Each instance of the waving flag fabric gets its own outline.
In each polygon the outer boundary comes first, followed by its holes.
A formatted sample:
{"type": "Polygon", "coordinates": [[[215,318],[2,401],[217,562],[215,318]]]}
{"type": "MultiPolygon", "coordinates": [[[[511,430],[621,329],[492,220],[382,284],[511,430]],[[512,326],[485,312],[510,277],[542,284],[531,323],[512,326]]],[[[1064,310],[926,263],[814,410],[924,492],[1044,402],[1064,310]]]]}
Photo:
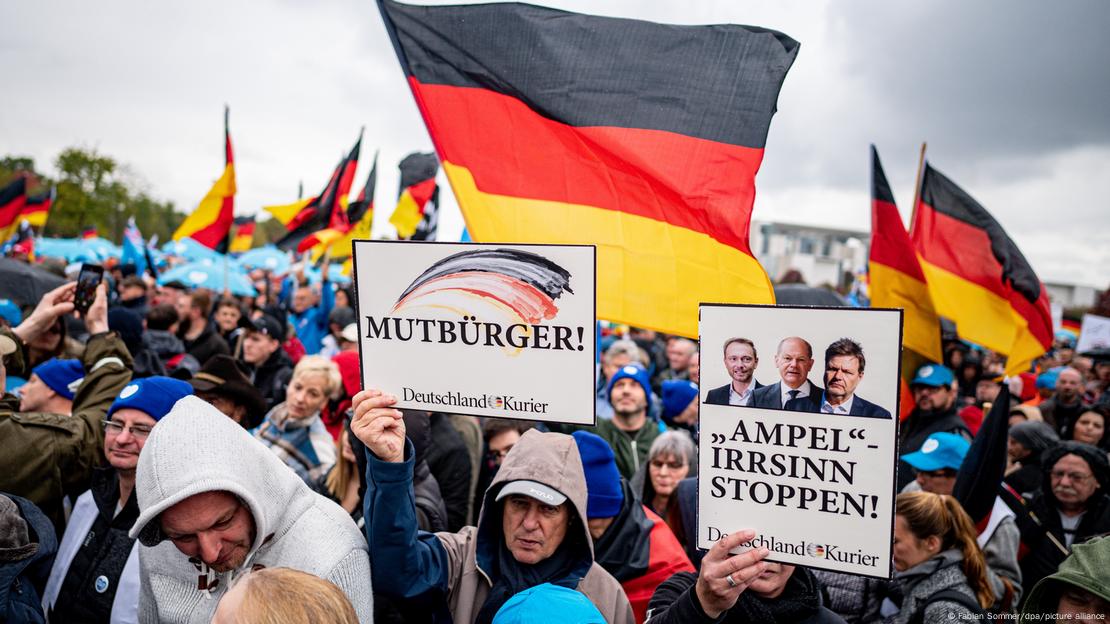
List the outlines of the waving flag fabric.
{"type": "Polygon", "coordinates": [[[133,217],[130,217],[124,230],[121,247],[122,251],[120,260],[121,264],[134,264],[138,274],[142,274],[147,268],[147,258],[146,247],[140,231],[137,226],[133,217]]]}
{"type": "Polygon", "coordinates": [[[1028,370],[1029,364],[1051,347],[1053,334],[1050,305],[1045,288],[1016,245],[988,211],[956,184],[926,163],[911,235],[919,254],[937,312],[954,321],[962,338],[1007,355],[1006,374],[1013,375],[1028,370]]]}
{"type": "Polygon", "coordinates": [[[27,197],[21,216],[21,218],[27,220],[30,225],[41,229],[45,226],[49,213],[49,211],[56,197],[56,188],[52,186],[48,190],[27,197]]]}
{"type": "Polygon", "coordinates": [[[323,191],[309,202],[286,226],[289,232],[275,244],[281,249],[286,250],[296,249],[300,252],[306,251],[320,242],[315,236],[320,230],[348,227],[346,213],[347,199],[359,158],[362,137],[360,132],[358,140],[350,152],[337,166],[323,191]]]}
{"type": "Polygon", "coordinates": [[[318,232],[316,236],[321,242],[312,249],[313,259],[317,259],[326,251],[330,250],[332,257],[340,258],[352,256],[352,241],[356,239],[370,239],[373,219],[373,198],[376,187],[377,167],[377,154],[375,154],[373,165],[366,182],[362,190],[354,201],[350,202],[347,208],[348,220],[351,226],[345,233],[335,229],[318,232]]]}
{"type": "Polygon", "coordinates": [[[514,3],[449,6],[414,6],[378,0],[387,29],[474,241],[493,242],[597,244],[598,248],[598,315],[609,320],[690,336],[697,335],[697,304],[702,301],[770,303],[775,300],[770,282],[750,250],[748,234],[756,176],[781,84],[800,46],[782,33],[746,26],[670,26],[634,20],[597,17],[514,3]]]}
{"type": "Polygon", "coordinates": [[[233,224],[234,228],[232,240],[229,249],[229,253],[239,253],[247,251],[253,246],[254,233],[255,229],[255,216],[243,216],[234,218],[233,224]]]}
{"type": "Polygon", "coordinates": [[[937,364],[942,362],[940,325],[916,251],[904,226],[875,148],[871,145],[872,167],[872,232],[869,265],[869,272],[871,303],[872,307],[904,308],[903,345],[937,364]]]}
{"type": "Polygon", "coordinates": [[[236,188],[233,153],[228,124],[229,111],[225,106],[225,168],[223,173],[197,207],[182,223],[172,235],[173,241],[188,237],[210,248],[220,252],[227,252],[229,232],[233,222],[234,200],[236,188]]]}
{"type": "MultiPolygon", "coordinates": [[[[412,153],[405,157],[399,164],[401,176],[399,199],[389,222],[396,228],[399,238],[406,239],[414,238],[423,223],[427,223],[435,216],[433,212],[438,199],[435,177],[438,172],[439,162],[434,153],[412,153]]],[[[425,235],[421,239],[427,240],[426,232],[429,226],[425,225],[425,235]]]]}
{"type": "Polygon", "coordinates": [[[27,180],[26,175],[19,175],[0,190],[0,240],[6,241],[18,227],[20,222],[20,216],[24,210],[27,198],[26,194],[27,180]]]}

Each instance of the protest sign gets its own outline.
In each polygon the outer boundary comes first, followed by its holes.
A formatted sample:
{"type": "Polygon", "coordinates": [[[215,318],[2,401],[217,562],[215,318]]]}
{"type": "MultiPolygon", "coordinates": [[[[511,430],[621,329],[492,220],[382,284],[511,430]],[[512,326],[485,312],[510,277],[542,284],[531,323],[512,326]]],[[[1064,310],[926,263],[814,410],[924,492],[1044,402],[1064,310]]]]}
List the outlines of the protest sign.
{"type": "Polygon", "coordinates": [[[1080,333],[1076,347],[1076,353],[1082,353],[1101,348],[1110,348],[1110,318],[1089,314],[1084,314],[1081,324],[1080,333]]]}
{"type": "Polygon", "coordinates": [[[363,387],[380,389],[398,397],[397,407],[451,413],[592,425],[595,417],[595,247],[587,246],[448,244],[355,240],[353,254],[363,387]]]}
{"type": "Polygon", "coordinates": [[[881,578],[890,578],[895,487],[898,398],[902,315],[901,310],[710,305],[700,307],[701,381],[698,510],[698,547],[708,549],[724,535],[750,527],[758,536],[744,547],[767,546],[772,561],[881,578]],[[749,394],[747,386],[762,385],[749,394]]]}

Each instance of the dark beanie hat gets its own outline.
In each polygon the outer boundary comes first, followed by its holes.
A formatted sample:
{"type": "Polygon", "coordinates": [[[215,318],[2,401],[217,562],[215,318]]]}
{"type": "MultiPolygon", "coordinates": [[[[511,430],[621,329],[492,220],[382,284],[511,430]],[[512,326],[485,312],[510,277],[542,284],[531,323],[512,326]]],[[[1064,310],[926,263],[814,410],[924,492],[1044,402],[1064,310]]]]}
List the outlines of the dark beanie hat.
{"type": "Polygon", "coordinates": [[[1039,454],[1045,450],[1055,445],[1060,441],[1057,433],[1051,426],[1042,421],[1025,421],[1012,426],[1009,431],[1009,436],[1035,454],[1039,454]]]}
{"type": "Polygon", "coordinates": [[[616,516],[620,512],[624,498],[621,482],[621,477],[615,462],[615,455],[607,442],[597,435],[583,431],[577,431],[572,434],[578,447],[585,475],[588,499],[587,504],[587,518],[608,518],[616,516]]]}

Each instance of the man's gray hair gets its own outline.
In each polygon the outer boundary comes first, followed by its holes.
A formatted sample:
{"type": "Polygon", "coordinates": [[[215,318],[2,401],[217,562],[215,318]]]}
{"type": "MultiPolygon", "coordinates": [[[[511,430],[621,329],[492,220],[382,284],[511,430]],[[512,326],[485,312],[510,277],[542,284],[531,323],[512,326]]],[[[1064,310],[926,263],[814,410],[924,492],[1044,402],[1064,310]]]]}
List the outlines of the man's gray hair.
{"type": "Polygon", "coordinates": [[[696,460],[695,455],[696,451],[694,443],[689,434],[684,431],[672,430],[663,433],[654,440],[650,448],[647,461],[650,462],[659,457],[673,456],[677,458],[684,458],[688,465],[693,466],[696,460]]]}
{"type": "Polygon", "coordinates": [[[612,358],[618,355],[626,355],[633,361],[638,362],[646,368],[649,366],[649,360],[646,352],[642,349],[633,341],[629,339],[621,339],[613,342],[603,354],[604,361],[607,363],[611,362],[612,358]]]}

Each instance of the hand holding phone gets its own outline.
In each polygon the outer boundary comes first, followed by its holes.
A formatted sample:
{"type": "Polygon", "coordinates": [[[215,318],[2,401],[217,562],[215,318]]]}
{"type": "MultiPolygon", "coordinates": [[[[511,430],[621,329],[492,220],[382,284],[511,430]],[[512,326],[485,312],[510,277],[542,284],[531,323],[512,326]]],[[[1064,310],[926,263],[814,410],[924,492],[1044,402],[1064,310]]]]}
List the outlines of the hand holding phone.
{"type": "Polygon", "coordinates": [[[97,286],[100,284],[103,278],[104,268],[99,265],[84,263],[80,270],[74,297],[74,309],[82,315],[85,315],[95,299],[97,286]]]}

